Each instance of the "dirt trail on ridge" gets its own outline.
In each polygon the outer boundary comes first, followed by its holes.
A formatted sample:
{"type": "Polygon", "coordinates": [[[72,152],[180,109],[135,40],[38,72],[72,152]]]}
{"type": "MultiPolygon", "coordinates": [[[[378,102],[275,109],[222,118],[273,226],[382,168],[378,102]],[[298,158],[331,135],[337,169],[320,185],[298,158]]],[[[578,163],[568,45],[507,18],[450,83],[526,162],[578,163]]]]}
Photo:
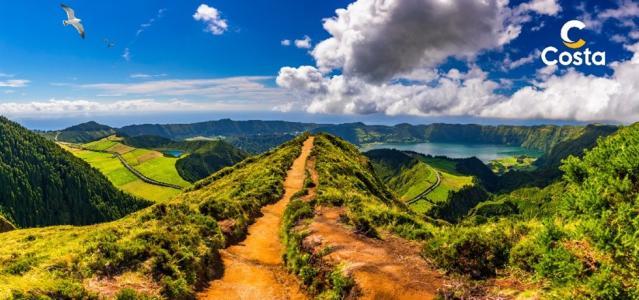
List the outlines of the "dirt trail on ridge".
{"type": "Polygon", "coordinates": [[[303,292],[297,279],[286,271],[283,265],[282,255],[284,250],[279,236],[281,220],[285,209],[294,194],[303,188],[305,177],[305,166],[313,145],[314,137],[309,137],[303,145],[301,154],[294,162],[288,173],[284,183],[285,191],[284,196],[277,202],[262,208],[263,216],[248,228],[247,238],[240,244],[229,247],[221,252],[224,268],[224,273],[221,279],[212,281],[207,289],[198,295],[198,299],[304,299],[308,298],[303,292]]]}
{"type": "Polygon", "coordinates": [[[442,287],[444,283],[443,275],[430,266],[420,255],[420,247],[419,243],[406,240],[388,233],[382,234],[382,239],[373,239],[357,234],[340,222],[340,215],[344,213],[344,209],[337,207],[317,207],[313,221],[308,228],[311,234],[304,239],[304,246],[316,253],[330,245],[331,252],[322,258],[327,263],[333,266],[343,264],[345,273],[352,276],[357,286],[354,294],[348,298],[367,299],[432,299],[436,298],[438,288],[442,287]]]}

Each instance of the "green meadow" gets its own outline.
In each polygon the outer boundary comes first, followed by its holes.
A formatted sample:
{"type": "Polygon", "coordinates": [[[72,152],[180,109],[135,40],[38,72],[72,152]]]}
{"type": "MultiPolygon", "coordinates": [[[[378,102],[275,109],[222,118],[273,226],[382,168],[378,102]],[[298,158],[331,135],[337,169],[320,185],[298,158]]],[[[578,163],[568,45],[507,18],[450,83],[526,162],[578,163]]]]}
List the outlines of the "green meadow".
{"type": "MultiPolygon", "coordinates": [[[[118,188],[135,196],[145,199],[157,202],[163,202],[172,198],[182,191],[176,189],[154,185],[144,182],[124,167],[117,157],[109,153],[78,149],[76,148],[64,147],[76,156],[82,159],[97,169],[102,173],[118,188]]],[[[143,170],[139,171],[151,178],[143,170]]],[[[184,181],[177,175],[177,171],[174,171],[177,177],[184,181]]]]}

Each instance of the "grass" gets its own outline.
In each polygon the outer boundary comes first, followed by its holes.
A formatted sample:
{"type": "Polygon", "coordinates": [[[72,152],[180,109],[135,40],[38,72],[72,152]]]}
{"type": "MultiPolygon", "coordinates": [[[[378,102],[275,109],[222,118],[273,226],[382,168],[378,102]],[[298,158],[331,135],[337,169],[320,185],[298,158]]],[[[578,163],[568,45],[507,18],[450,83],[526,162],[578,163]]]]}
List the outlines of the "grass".
{"type": "Polygon", "coordinates": [[[146,183],[140,179],[123,166],[121,162],[112,154],[72,148],[61,145],[61,146],[82,159],[97,169],[102,173],[118,188],[135,196],[155,202],[164,202],[178,195],[181,191],[171,188],[158,186],[146,183]]]}
{"type": "Polygon", "coordinates": [[[471,176],[461,176],[441,171],[443,172],[440,172],[441,176],[441,181],[440,185],[427,195],[428,199],[434,202],[441,202],[447,200],[448,196],[451,191],[457,191],[465,186],[473,184],[471,176]]]}
{"type": "MultiPolygon", "coordinates": [[[[87,290],[85,285],[89,280],[98,281],[124,274],[138,278],[145,278],[160,288],[159,293],[166,299],[192,299],[195,295],[195,286],[222,274],[218,250],[244,235],[247,227],[259,213],[261,207],[280,198],[283,193],[283,182],[287,171],[295,158],[299,155],[302,141],[307,137],[302,136],[276,149],[257,157],[249,158],[233,167],[226,168],[197,183],[195,187],[173,199],[150,207],[113,222],[81,227],[63,226],[17,230],[0,234],[0,299],[10,298],[45,299],[99,299],[98,291],[87,290]],[[216,221],[231,219],[236,225],[232,233],[223,234],[216,221]]],[[[112,287],[121,291],[129,287],[122,285],[112,287]]]]}
{"type": "MultiPolygon", "coordinates": [[[[134,148],[120,143],[121,139],[115,136],[111,136],[106,138],[83,145],[82,148],[89,150],[93,150],[96,156],[104,155],[113,156],[102,152],[116,153],[120,154],[127,163],[145,176],[158,181],[176,185],[183,187],[187,187],[191,184],[183,179],[179,174],[175,166],[178,158],[168,157],[160,152],[153,150],[134,148]]],[[[94,154],[88,153],[83,153],[80,157],[91,163],[96,162],[95,168],[108,172],[116,166],[105,166],[99,165],[101,160],[92,160],[94,154]]],[[[112,181],[118,187],[133,181],[130,177],[129,181],[123,182],[119,177],[134,176],[132,173],[119,171],[123,174],[115,175],[112,181]]],[[[160,197],[164,198],[167,193],[161,193],[160,197]]],[[[113,158],[117,163],[121,165],[117,158],[113,158]]],[[[148,195],[153,194],[146,191],[143,192],[148,195]]],[[[109,164],[114,162],[103,162],[109,164]]]]}
{"type": "Polygon", "coordinates": [[[407,170],[402,170],[401,175],[391,178],[387,184],[390,187],[394,187],[395,192],[399,195],[401,201],[405,201],[414,198],[436,182],[436,174],[433,169],[424,163],[418,162],[409,169],[407,170]]]}
{"type": "Polygon", "coordinates": [[[512,170],[523,171],[533,171],[537,168],[533,164],[537,159],[534,157],[523,155],[518,156],[510,156],[504,157],[491,161],[488,165],[494,173],[499,174],[503,174],[508,172],[512,170]]]}

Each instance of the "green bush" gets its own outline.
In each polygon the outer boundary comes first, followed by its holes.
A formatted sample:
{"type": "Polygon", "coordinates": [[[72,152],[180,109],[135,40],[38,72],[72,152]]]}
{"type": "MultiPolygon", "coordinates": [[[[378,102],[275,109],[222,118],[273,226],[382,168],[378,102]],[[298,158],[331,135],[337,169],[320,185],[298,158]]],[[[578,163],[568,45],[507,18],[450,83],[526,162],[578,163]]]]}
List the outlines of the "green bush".
{"type": "Polygon", "coordinates": [[[431,258],[440,267],[450,272],[468,275],[476,279],[487,278],[496,274],[496,270],[503,267],[507,263],[511,243],[505,234],[499,230],[495,230],[487,231],[482,228],[476,228],[452,227],[447,230],[442,230],[441,234],[437,235],[425,243],[423,253],[426,257],[431,258]]]}

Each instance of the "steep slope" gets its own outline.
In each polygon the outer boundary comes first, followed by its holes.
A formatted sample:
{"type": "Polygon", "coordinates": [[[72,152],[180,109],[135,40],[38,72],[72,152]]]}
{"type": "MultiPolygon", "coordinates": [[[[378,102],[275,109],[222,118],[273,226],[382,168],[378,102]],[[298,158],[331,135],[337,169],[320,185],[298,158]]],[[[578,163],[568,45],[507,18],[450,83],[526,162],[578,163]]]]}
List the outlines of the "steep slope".
{"type": "Polygon", "coordinates": [[[15,229],[15,226],[10,222],[2,215],[0,213],[0,233],[13,230],[15,229]]]}
{"type": "Polygon", "coordinates": [[[81,160],[68,153],[53,143],[0,116],[0,187],[0,209],[20,227],[28,227],[61,224],[72,224],[76,225],[91,224],[120,218],[132,212],[147,206],[148,202],[134,198],[115,189],[104,176],[81,160]]]}
{"type": "Polygon", "coordinates": [[[74,227],[64,226],[11,231],[0,235],[0,298],[7,298],[11,295],[17,298],[58,299],[71,299],[109,297],[135,293],[170,299],[189,299],[195,296],[196,289],[212,279],[222,275],[221,259],[218,250],[242,239],[246,233],[247,228],[259,214],[261,207],[280,199],[284,192],[283,182],[287,171],[301,151],[301,146],[306,136],[300,137],[262,155],[249,158],[232,167],[226,168],[195,184],[193,188],[168,202],[157,204],[119,220],[94,226],[74,227]]]}
{"type": "Polygon", "coordinates": [[[365,155],[371,160],[375,172],[380,178],[390,189],[396,193],[400,200],[405,201],[411,200],[430,188],[439,181],[437,171],[418,159],[400,151],[387,149],[366,151],[365,155]]]}
{"type": "Polygon", "coordinates": [[[184,149],[190,152],[187,156],[179,159],[176,163],[176,167],[181,177],[188,181],[193,182],[204,178],[224,167],[230,166],[246,158],[248,154],[223,141],[201,141],[199,142],[186,142],[184,149]]]}
{"type": "Polygon", "coordinates": [[[636,247],[639,243],[637,236],[639,229],[636,216],[639,208],[636,200],[639,194],[639,123],[624,128],[604,139],[600,139],[595,147],[584,152],[583,158],[571,157],[563,161],[561,168],[565,173],[562,180],[543,188],[522,188],[477,205],[466,219],[457,226],[445,226],[425,244],[424,255],[448,272],[462,274],[481,280],[482,287],[492,281],[499,289],[457,289],[449,291],[467,298],[496,297],[507,295],[514,297],[565,299],[635,299],[639,297],[639,273],[636,267],[639,263],[636,247]]]}
{"type": "Polygon", "coordinates": [[[85,143],[101,139],[108,136],[115,134],[115,129],[105,125],[92,121],[84,123],[80,124],[61,130],[57,134],[57,141],[60,141],[74,143],[85,143]]]}

